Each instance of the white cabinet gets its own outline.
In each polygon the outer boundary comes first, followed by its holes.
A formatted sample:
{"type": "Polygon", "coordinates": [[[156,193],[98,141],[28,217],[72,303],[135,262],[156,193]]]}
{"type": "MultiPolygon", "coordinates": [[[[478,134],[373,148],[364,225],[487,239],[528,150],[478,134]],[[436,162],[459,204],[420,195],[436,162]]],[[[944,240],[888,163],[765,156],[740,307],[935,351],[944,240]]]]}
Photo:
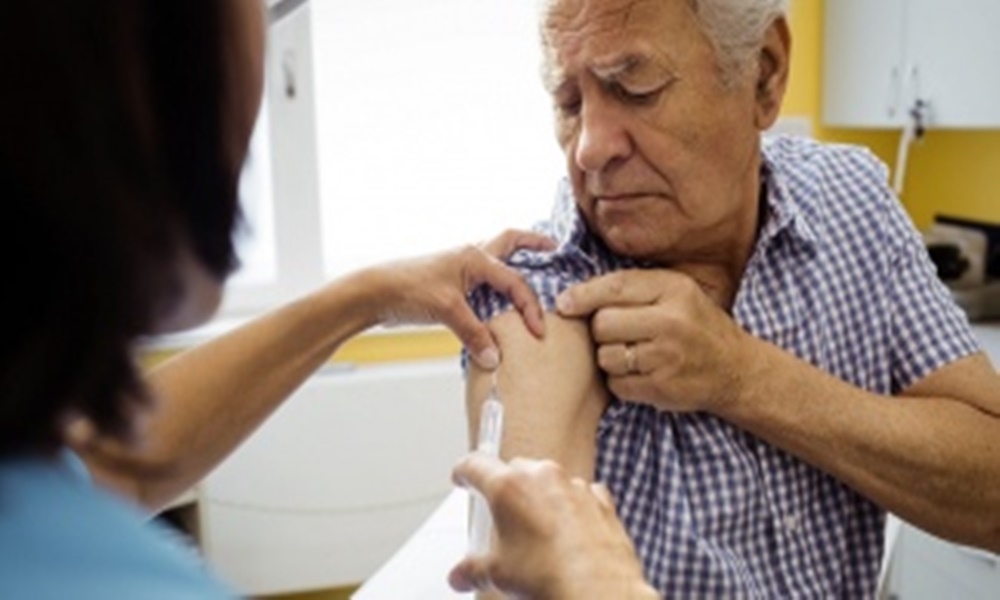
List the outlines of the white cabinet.
{"type": "Polygon", "coordinates": [[[887,582],[884,597],[896,600],[938,600],[948,598],[968,600],[996,600],[1000,595],[1000,557],[991,553],[946,542],[914,527],[904,524],[898,539],[894,564],[887,582]]]}
{"type": "Polygon", "coordinates": [[[926,103],[926,126],[942,128],[1000,128],[1000,71],[995,64],[1000,57],[1000,3],[995,0],[826,0],[825,8],[823,118],[825,125],[870,128],[897,128],[905,124],[910,110],[919,99],[926,103]]]}
{"type": "Polygon", "coordinates": [[[902,124],[904,116],[901,110],[904,40],[900,17],[904,12],[904,0],[829,0],[825,3],[824,72],[823,120],[828,125],[848,125],[860,127],[897,126],[902,124]]]}
{"type": "Polygon", "coordinates": [[[349,371],[336,370],[315,374],[245,443],[203,481],[197,493],[200,546],[213,569],[240,592],[253,597],[339,587],[361,583],[377,570],[453,489],[449,475],[454,462],[467,450],[463,376],[456,358],[360,367],[349,371]]]}
{"type": "Polygon", "coordinates": [[[982,346],[983,350],[990,358],[995,368],[1000,372],[1000,323],[993,323],[989,324],[977,324],[972,327],[974,333],[982,346]]]}

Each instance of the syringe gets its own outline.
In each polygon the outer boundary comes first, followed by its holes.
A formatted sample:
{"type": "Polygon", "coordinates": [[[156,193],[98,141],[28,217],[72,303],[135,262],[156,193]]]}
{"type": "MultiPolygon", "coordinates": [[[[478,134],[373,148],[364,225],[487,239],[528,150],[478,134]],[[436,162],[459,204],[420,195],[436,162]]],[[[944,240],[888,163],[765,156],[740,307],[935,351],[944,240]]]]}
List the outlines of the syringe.
{"type": "MultiPolygon", "coordinates": [[[[494,370],[490,391],[481,408],[476,452],[481,452],[493,457],[499,456],[503,425],[503,406],[497,391],[497,374],[494,370]]],[[[489,552],[491,534],[493,523],[489,507],[484,497],[477,492],[472,491],[472,518],[469,545],[469,553],[473,555],[481,555],[489,552]]]]}

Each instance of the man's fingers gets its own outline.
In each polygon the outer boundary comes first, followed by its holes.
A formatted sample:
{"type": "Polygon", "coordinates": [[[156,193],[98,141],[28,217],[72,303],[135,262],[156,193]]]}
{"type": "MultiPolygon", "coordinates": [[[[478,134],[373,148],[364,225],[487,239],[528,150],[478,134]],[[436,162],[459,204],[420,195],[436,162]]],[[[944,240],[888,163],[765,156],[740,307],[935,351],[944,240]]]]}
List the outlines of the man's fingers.
{"type": "Polygon", "coordinates": [[[645,354],[645,347],[641,344],[601,344],[597,349],[597,363],[600,369],[611,377],[621,377],[629,375],[638,375],[646,373],[651,369],[647,366],[649,361],[639,354],[645,354]]]}
{"type": "Polygon", "coordinates": [[[653,324],[663,324],[666,308],[662,305],[644,305],[640,306],[623,307],[615,306],[596,309],[590,322],[591,335],[595,343],[602,344],[612,344],[637,343],[651,340],[654,332],[660,329],[653,324]]]}
{"type": "Polygon", "coordinates": [[[612,306],[634,306],[654,303],[662,297],[667,288],[675,278],[684,276],[664,270],[659,271],[641,270],[624,270],[593,278],[583,283],[576,285],[565,291],[557,298],[557,309],[563,315],[569,317],[585,316],[601,308],[612,306]]]}

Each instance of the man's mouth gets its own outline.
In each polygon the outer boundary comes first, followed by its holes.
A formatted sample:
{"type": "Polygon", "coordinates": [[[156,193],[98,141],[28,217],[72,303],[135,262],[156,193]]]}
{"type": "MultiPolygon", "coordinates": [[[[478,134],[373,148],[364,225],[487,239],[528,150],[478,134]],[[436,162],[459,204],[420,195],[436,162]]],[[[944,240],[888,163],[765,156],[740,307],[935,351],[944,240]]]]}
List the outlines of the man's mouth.
{"type": "Polygon", "coordinates": [[[652,194],[640,192],[631,192],[629,193],[603,193],[593,194],[593,196],[597,201],[612,202],[624,202],[638,200],[650,197],[652,194]]]}

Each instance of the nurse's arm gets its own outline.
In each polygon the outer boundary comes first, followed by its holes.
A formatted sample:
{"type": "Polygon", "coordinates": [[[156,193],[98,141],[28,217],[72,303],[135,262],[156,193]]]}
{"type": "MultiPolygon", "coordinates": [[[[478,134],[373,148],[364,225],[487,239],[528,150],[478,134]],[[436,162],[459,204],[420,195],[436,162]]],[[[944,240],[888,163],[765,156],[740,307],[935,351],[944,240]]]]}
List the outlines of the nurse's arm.
{"type": "Polygon", "coordinates": [[[192,487],[270,416],[305,379],[325,362],[342,342],[373,324],[365,314],[353,308],[360,305],[366,287],[351,279],[293,302],[255,320],[234,331],[175,356],[147,374],[147,382],[157,406],[145,420],[144,440],[134,446],[95,437],[82,446],[75,446],[97,482],[155,512],[192,487]]]}
{"type": "Polygon", "coordinates": [[[497,352],[489,329],[476,318],[466,301],[468,291],[484,283],[502,292],[517,307],[510,318],[523,320],[522,331],[542,335],[542,310],[535,295],[519,275],[500,261],[518,248],[551,249],[552,241],[536,234],[511,230],[480,246],[469,246],[428,256],[375,266],[347,275],[228,334],[179,355],[148,374],[149,387],[162,401],[147,421],[143,444],[129,445],[86,436],[87,443],[73,445],[87,463],[96,481],[155,512],[199,481],[245,439],[346,340],[373,325],[388,322],[442,322],[485,363],[497,352]]]}

